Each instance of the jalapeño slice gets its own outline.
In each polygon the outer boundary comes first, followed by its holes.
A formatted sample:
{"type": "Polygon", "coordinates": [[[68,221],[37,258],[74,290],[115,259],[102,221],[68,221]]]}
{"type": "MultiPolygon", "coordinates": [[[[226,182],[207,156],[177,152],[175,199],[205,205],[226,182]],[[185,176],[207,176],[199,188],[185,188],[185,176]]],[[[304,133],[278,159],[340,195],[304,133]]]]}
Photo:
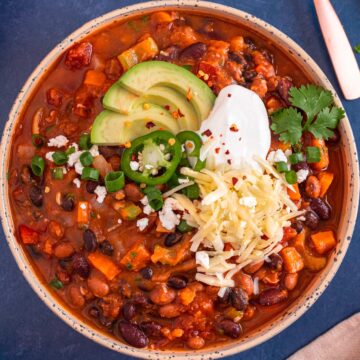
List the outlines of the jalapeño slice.
{"type": "Polygon", "coordinates": [[[195,170],[195,171],[199,171],[205,167],[205,161],[200,160],[200,150],[202,145],[202,141],[200,136],[196,133],[192,131],[182,131],[176,136],[185,150],[182,154],[182,158],[180,164],[180,165],[185,166],[189,166],[195,170]]]}

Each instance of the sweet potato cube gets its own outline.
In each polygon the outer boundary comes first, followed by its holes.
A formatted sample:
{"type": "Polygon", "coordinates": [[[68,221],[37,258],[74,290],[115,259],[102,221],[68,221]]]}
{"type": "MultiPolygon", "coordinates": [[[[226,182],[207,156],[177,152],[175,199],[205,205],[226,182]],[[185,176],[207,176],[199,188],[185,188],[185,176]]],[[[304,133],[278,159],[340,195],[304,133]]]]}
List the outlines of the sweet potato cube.
{"type": "Polygon", "coordinates": [[[129,270],[138,271],[147,266],[147,265],[150,260],[150,253],[143,244],[135,244],[135,245],[130,248],[130,249],[121,260],[120,264],[129,270]]]}
{"type": "Polygon", "coordinates": [[[88,255],[88,259],[89,261],[92,265],[106,276],[108,280],[112,280],[113,279],[119,274],[120,270],[116,264],[107,256],[102,254],[99,252],[93,252],[88,255]]]}
{"type": "Polygon", "coordinates": [[[323,231],[311,235],[311,240],[317,253],[321,255],[325,254],[326,253],[335,247],[337,242],[335,237],[333,231],[323,231]]]}
{"type": "Polygon", "coordinates": [[[304,262],[302,257],[294,247],[285,247],[280,253],[283,259],[286,272],[291,273],[295,273],[303,269],[304,267],[304,262]]]}

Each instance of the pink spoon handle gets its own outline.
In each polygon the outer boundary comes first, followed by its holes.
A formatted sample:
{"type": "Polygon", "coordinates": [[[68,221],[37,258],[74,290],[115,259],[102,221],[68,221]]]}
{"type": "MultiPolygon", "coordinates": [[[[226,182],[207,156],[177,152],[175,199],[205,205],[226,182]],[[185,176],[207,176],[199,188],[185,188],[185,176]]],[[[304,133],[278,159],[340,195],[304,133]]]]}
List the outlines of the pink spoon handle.
{"type": "Polygon", "coordinates": [[[315,7],[324,39],[336,73],[340,85],[345,98],[349,100],[360,98],[360,71],[353,51],[342,25],[329,0],[314,0],[315,7]]]}

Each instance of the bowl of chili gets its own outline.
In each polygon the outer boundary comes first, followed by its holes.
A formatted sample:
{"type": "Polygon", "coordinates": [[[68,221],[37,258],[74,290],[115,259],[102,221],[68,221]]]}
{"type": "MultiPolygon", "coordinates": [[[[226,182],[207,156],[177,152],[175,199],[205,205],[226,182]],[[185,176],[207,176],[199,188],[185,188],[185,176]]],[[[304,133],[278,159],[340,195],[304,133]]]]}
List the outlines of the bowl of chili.
{"type": "MultiPolygon", "coordinates": [[[[300,274],[299,296],[290,296],[286,303],[271,302],[272,297],[290,292],[291,284],[283,285],[281,294],[270,287],[260,306],[272,305],[271,317],[264,311],[259,319],[249,314],[258,308],[251,305],[245,314],[248,319],[243,336],[238,336],[239,328],[233,320],[244,315],[236,303],[238,299],[236,291],[230,294],[232,308],[221,308],[220,315],[228,312],[220,328],[209,332],[205,348],[206,331],[200,324],[204,316],[213,317],[212,313],[206,313],[207,301],[197,303],[187,316],[202,315],[194,322],[196,330],[186,327],[190,317],[184,317],[173,330],[169,324],[173,316],[160,315],[167,320],[160,327],[151,320],[140,327],[129,321],[143,305],[146,315],[153,305],[166,306],[174,290],[165,291],[161,280],[153,287],[147,288],[153,270],[140,264],[148,261],[148,251],[143,244],[125,255],[120,262],[129,271],[142,273],[140,288],[146,293],[150,291],[150,300],[138,295],[135,299],[126,294],[128,285],[109,283],[119,276],[119,267],[108,259],[118,250],[107,238],[100,242],[97,227],[87,228],[88,222],[99,215],[91,209],[102,205],[87,202],[76,190],[84,182],[88,194],[96,193],[98,199],[113,194],[120,217],[118,223],[108,221],[107,227],[117,227],[122,222],[134,221],[142,211],[139,201],[145,194],[152,209],[160,209],[163,205],[162,183],[181,185],[182,177],[172,178],[179,164],[200,172],[206,164],[200,157],[201,139],[194,131],[184,130],[175,137],[166,130],[158,129],[134,140],[121,151],[121,167],[119,163],[119,150],[93,149],[88,130],[101,106],[98,84],[107,88],[121,75],[121,67],[112,59],[115,53],[122,51],[121,66],[125,69],[138,53],[131,58],[124,54],[129,46],[151,29],[151,23],[176,12],[180,13],[174,24],[185,18],[190,26],[185,29],[191,34],[176,33],[160,54],[163,60],[176,63],[178,56],[172,46],[183,42],[183,59],[192,58],[189,67],[194,68],[192,61],[204,53],[200,45],[184,53],[194,42],[186,43],[195,30],[214,40],[219,37],[225,41],[240,33],[247,39],[247,47],[271,58],[273,52],[278,62],[278,74],[281,81],[273,91],[278,95],[266,98],[268,111],[288,85],[285,75],[291,75],[296,86],[312,82],[332,92],[335,106],[340,107],[341,103],[329,81],[309,55],[285,35],[265,22],[239,10],[210,2],[174,1],[155,1],[123,8],[94,19],[73,33],[48,54],[31,75],[14,103],[2,137],[0,173],[4,181],[1,188],[1,217],[7,241],[21,271],[40,298],[53,312],[73,328],[98,343],[122,353],[142,358],[181,359],[219,358],[246,350],[274,336],[294,322],[313,304],[326,288],[339,267],[348,247],[356,219],[359,194],[358,181],[359,175],[356,148],[350,124],[346,116],[341,120],[335,146],[328,140],[331,164],[328,171],[309,182],[310,194],[318,184],[331,184],[335,173],[341,168],[343,177],[335,181],[336,188],[331,191],[328,198],[332,206],[332,222],[326,222],[322,229],[328,236],[313,234],[312,239],[317,257],[304,252],[303,259],[322,270],[314,276],[311,271],[300,274]],[[80,180],[72,179],[74,193],[58,191],[44,204],[44,197],[54,190],[48,185],[67,178],[69,169],[64,167],[79,150],[78,166],[82,172],[80,180]],[[79,137],[78,144],[68,146],[66,150],[55,149],[50,155],[55,165],[44,180],[45,184],[31,178],[43,178],[48,153],[34,152],[52,139],[54,148],[63,148],[60,132],[70,138],[79,137]],[[86,89],[71,90],[75,85],[68,81],[66,90],[59,90],[63,82],[55,79],[67,65],[78,80],[84,78],[86,89]],[[36,260],[40,253],[46,260],[57,257],[55,277],[46,280],[50,286],[44,286],[44,270],[36,260]],[[131,164],[155,148],[158,155],[154,167],[140,171],[131,164]],[[84,124],[79,127],[74,121],[58,121],[59,109],[66,111],[62,102],[66,103],[84,124]],[[63,241],[65,226],[68,235],[79,237],[80,231],[87,258],[68,241],[63,241]],[[18,213],[30,204],[37,227],[30,227],[18,213]],[[336,228],[336,240],[326,260],[319,255],[326,253],[329,232],[336,228]],[[23,133],[31,133],[30,127],[43,126],[44,122],[48,125],[45,132],[32,129],[31,145],[23,133]],[[78,285],[93,272],[92,268],[101,268],[103,273],[92,276],[85,287],[78,285]],[[142,195],[130,185],[129,181],[146,185],[142,195]],[[142,336],[147,333],[158,333],[150,343],[142,336]],[[101,72],[96,69],[96,62],[103,62],[102,56],[107,60],[101,72]],[[179,340],[187,330],[193,334],[184,342],[179,340]],[[113,43],[115,36],[120,34],[125,44],[113,43]],[[57,292],[65,287],[69,302],[57,292]],[[114,331],[111,310],[119,320],[114,331]],[[43,219],[54,210],[57,219],[43,219]],[[47,235],[40,250],[37,246],[46,231],[47,235]],[[67,267],[70,256],[72,271],[70,280],[67,267]],[[192,147],[187,153],[181,150],[190,143],[192,147]],[[33,120],[32,124],[24,120],[30,113],[33,120]],[[44,107],[43,98],[45,93],[49,107],[44,107]],[[102,306],[93,306],[94,296],[102,306]],[[92,59],[89,42],[95,49],[92,59]],[[121,291],[123,297],[120,301],[116,294],[121,291]],[[76,224],[72,217],[76,206],[76,224]],[[103,186],[98,187],[99,179],[103,179],[103,186]],[[156,294],[160,291],[163,297],[159,300],[156,294]],[[90,65],[91,69],[76,71],[90,65]],[[81,56],[76,52],[81,46],[81,56]]],[[[233,51],[230,65],[245,62],[248,70],[242,69],[242,77],[256,93],[261,93],[264,78],[255,80],[252,64],[257,56],[241,58],[233,51]]],[[[309,200],[315,210],[306,214],[309,228],[317,221],[325,204],[319,201],[320,193],[309,200]]],[[[166,235],[165,245],[176,246],[182,233],[188,234],[193,228],[185,221],[180,221],[177,233],[166,235]]],[[[275,166],[289,184],[296,184],[296,176],[279,160],[275,166]]],[[[166,282],[171,289],[184,290],[189,279],[176,276],[166,282]]],[[[204,67],[197,75],[203,78],[217,95],[224,85],[219,81],[211,84],[204,67]]],[[[318,163],[320,159],[316,146],[308,146],[305,153],[309,163],[318,163]]],[[[289,159],[292,166],[304,163],[301,153],[294,152],[289,159]]],[[[271,284],[276,273],[256,273],[271,284]]],[[[194,188],[186,193],[189,199],[197,199],[200,193],[194,188]]],[[[289,246],[281,255],[282,259],[295,256],[289,246]]],[[[305,238],[298,236],[298,248],[304,247],[305,238]]],[[[260,269],[247,269],[243,279],[247,277],[260,269]]],[[[169,29],[168,25],[162,28],[164,40],[169,29]]],[[[130,226],[127,238],[137,229],[130,226]]],[[[267,65],[273,61],[269,59],[257,66],[267,65]]],[[[236,72],[228,71],[236,82],[236,72]]],[[[104,227],[100,215],[97,226],[104,227]]],[[[271,76],[265,78],[270,89],[271,76]]],[[[154,43],[142,45],[154,49],[154,43]]],[[[148,121],[147,127],[152,128],[154,124],[148,121]]],[[[289,102],[287,96],[280,101],[289,102]]]]}

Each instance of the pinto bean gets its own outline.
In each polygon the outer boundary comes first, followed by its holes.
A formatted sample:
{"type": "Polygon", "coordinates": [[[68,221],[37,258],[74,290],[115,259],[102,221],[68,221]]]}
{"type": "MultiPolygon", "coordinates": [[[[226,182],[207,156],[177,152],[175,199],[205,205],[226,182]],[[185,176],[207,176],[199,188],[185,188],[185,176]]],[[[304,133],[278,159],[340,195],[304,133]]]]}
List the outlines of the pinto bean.
{"type": "Polygon", "coordinates": [[[296,286],[298,282],[298,273],[290,273],[286,274],[283,280],[283,283],[286,289],[291,290],[293,290],[296,286]]]}
{"type": "Polygon", "coordinates": [[[320,182],[316,176],[312,175],[311,175],[306,179],[305,191],[308,196],[312,198],[318,198],[320,195],[321,190],[321,186],[320,182]]]}
{"type": "Polygon", "coordinates": [[[140,329],[137,325],[125,322],[119,322],[118,326],[119,330],[120,333],[126,342],[135,347],[140,348],[146,347],[148,343],[148,339],[144,332],[140,329]]]}
{"type": "Polygon", "coordinates": [[[330,218],[331,214],[331,210],[329,206],[323,200],[319,198],[314,198],[316,199],[312,199],[310,205],[311,209],[319,216],[321,220],[327,220],[330,218]]]}
{"type": "Polygon", "coordinates": [[[207,45],[206,44],[201,42],[197,42],[187,47],[181,51],[179,59],[183,62],[194,62],[199,60],[205,53],[207,49],[207,45]]]}
{"type": "Polygon", "coordinates": [[[72,245],[68,242],[62,242],[55,247],[54,252],[55,257],[62,259],[70,257],[74,252],[75,251],[72,245]]]}
{"type": "Polygon", "coordinates": [[[63,226],[59,223],[55,221],[50,221],[48,225],[47,229],[50,235],[56,239],[60,240],[61,239],[64,237],[65,230],[63,226]]]}
{"type": "Polygon", "coordinates": [[[78,286],[74,285],[71,285],[67,290],[68,297],[70,301],[73,306],[79,308],[79,307],[83,307],[85,303],[85,299],[80,290],[78,286]]]}
{"type": "Polygon", "coordinates": [[[258,299],[260,305],[266,306],[270,306],[279,303],[287,299],[288,293],[286,289],[283,289],[271,288],[261,292],[258,299]]]}
{"type": "Polygon", "coordinates": [[[94,295],[101,298],[105,296],[109,293],[110,289],[105,277],[100,273],[93,270],[90,274],[89,278],[87,279],[87,283],[90,290],[94,295]]]}
{"type": "Polygon", "coordinates": [[[139,202],[142,199],[144,195],[142,193],[140,189],[137,185],[133,183],[128,183],[130,184],[126,184],[124,188],[125,194],[128,200],[135,202],[139,202]]]}
{"type": "Polygon", "coordinates": [[[176,294],[174,290],[168,287],[164,284],[160,284],[156,285],[152,291],[151,291],[149,296],[152,302],[158,305],[165,305],[171,303],[175,298],[176,294]]]}
{"type": "Polygon", "coordinates": [[[244,271],[249,274],[254,274],[256,272],[263,266],[264,262],[263,259],[262,261],[254,263],[252,263],[244,267],[244,271]]]}
{"type": "Polygon", "coordinates": [[[181,313],[180,309],[181,311],[180,305],[176,304],[166,304],[168,305],[164,305],[159,308],[159,313],[161,317],[168,318],[173,318],[178,317],[181,313]]]}
{"type": "Polygon", "coordinates": [[[190,348],[195,349],[200,349],[204,347],[205,345],[205,341],[202,337],[198,336],[193,336],[195,337],[191,337],[187,340],[187,344],[190,348]]]}
{"type": "Polygon", "coordinates": [[[233,276],[236,286],[238,286],[242,288],[249,296],[253,294],[254,286],[253,281],[251,276],[241,271],[238,272],[238,273],[233,276]]]}

